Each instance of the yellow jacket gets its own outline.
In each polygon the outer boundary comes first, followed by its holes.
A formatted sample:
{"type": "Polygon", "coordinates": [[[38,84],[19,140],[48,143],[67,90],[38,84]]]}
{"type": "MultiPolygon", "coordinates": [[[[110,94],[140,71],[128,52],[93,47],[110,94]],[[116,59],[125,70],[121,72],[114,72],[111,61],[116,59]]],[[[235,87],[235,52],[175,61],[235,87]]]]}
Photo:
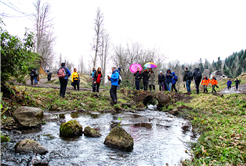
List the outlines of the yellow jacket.
{"type": "Polygon", "coordinates": [[[77,72],[73,72],[72,75],[72,82],[74,82],[74,80],[78,80],[79,78],[79,74],[77,72]]]}

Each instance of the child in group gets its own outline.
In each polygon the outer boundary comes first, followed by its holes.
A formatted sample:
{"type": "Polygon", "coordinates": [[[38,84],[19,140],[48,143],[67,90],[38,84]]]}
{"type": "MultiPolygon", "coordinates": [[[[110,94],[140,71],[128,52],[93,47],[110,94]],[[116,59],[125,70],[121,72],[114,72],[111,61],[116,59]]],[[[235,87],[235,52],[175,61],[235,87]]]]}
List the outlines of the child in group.
{"type": "Polygon", "coordinates": [[[234,81],[236,84],[236,90],[238,90],[238,86],[240,83],[240,79],[239,81],[237,77],[235,81],[234,81]]]}
{"type": "Polygon", "coordinates": [[[227,87],[229,91],[231,88],[231,86],[232,82],[230,78],[227,83],[227,87]]]}
{"type": "Polygon", "coordinates": [[[208,92],[207,87],[210,82],[210,79],[205,76],[204,77],[202,80],[201,85],[203,85],[204,93],[207,92],[208,92]]]}
{"type": "Polygon", "coordinates": [[[215,87],[217,87],[218,82],[217,81],[215,77],[216,76],[213,76],[210,82],[212,85],[212,94],[214,90],[214,92],[216,92],[215,87]]]}

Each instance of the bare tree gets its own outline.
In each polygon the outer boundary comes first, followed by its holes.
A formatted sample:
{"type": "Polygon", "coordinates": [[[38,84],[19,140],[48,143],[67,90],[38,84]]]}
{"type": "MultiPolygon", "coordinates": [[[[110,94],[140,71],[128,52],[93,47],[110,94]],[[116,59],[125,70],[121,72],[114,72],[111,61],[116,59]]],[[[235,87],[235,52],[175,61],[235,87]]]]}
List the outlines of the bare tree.
{"type": "MultiPolygon", "coordinates": [[[[157,49],[143,49],[143,48],[140,43],[134,42],[132,43],[127,43],[126,48],[125,48],[121,45],[115,46],[114,49],[114,53],[111,57],[112,61],[114,62],[116,66],[121,67],[123,71],[122,73],[123,81],[125,80],[126,81],[132,86],[134,85],[134,78],[133,73],[131,73],[129,69],[130,65],[134,63],[140,63],[143,67],[145,63],[149,62],[153,62],[157,65],[157,69],[153,69],[158,71],[162,66],[163,61],[165,58],[165,56],[164,55],[159,53],[157,49]]],[[[156,76],[157,78],[157,73],[156,76]]]]}
{"type": "Polygon", "coordinates": [[[41,66],[44,68],[51,66],[51,65],[53,62],[54,54],[53,50],[53,46],[55,41],[55,37],[53,35],[53,31],[52,33],[53,27],[53,22],[52,24],[53,19],[51,17],[50,19],[51,9],[51,5],[48,3],[41,3],[41,0],[37,0],[35,4],[34,2],[35,12],[32,17],[33,19],[35,30],[35,52],[39,53],[41,56],[41,66]]]}
{"type": "Polygon", "coordinates": [[[110,49],[110,37],[108,33],[104,33],[101,37],[101,44],[102,42],[100,52],[101,52],[100,57],[100,59],[102,71],[103,77],[104,75],[102,82],[102,84],[103,86],[105,82],[106,64],[108,60],[108,56],[110,49]]]}
{"type": "Polygon", "coordinates": [[[101,12],[100,8],[97,8],[97,12],[96,17],[94,24],[95,35],[93,39],[93,48],[95,52],[95,54],[93,58],[92,56],[93,67],[95,67],[98,55],[99,50],[102,45],[102,36],[104,32],[103,25],[104,21],[104,17],[102,12],[101,12]]]}

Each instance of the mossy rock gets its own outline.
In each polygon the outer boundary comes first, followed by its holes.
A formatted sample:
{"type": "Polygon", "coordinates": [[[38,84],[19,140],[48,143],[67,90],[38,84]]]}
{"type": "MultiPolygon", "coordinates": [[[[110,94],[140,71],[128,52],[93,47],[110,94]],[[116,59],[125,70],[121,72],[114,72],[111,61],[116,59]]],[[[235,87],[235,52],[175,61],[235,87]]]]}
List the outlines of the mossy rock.
{"type": "Polygon", "coordinates": [[[33,140],[29,139],[25,139],[20,141],[15,145],[15,152],[18,153],[33,153],[44,154],[48,152],[48,150],[43,146],[39,143],[33,140]]]}
{"type": "Polygon", "coordinates": [[[81,136],[82,134],[82,129],[83,129],[81,124],[76,120],[71,120],[67,122],[60,125],[60,136],[67,137],[81,136]]]}
{"type": "Polygon", "coordinates": [[[101,135],[99,132],[92,128],[88,126],[84,129],[84,135],[88,137],[100,137],[101,135]]]}
{"type": "Polygon", "coordinates": [[[115,148],[126,151],[131,151],[133,148],[134,143],[133,139],[130,134],[129,134],[121,127],[116,127],[111,130],[111,131],[105,139],[104,144],[110,147],[115,148]]]}
{"type": "Polygon", "coordinates": [[[9,137],[2,135],[1,136],[1,140],[2,144],[4,142],[9,142],[10,141],[9,137]]]}

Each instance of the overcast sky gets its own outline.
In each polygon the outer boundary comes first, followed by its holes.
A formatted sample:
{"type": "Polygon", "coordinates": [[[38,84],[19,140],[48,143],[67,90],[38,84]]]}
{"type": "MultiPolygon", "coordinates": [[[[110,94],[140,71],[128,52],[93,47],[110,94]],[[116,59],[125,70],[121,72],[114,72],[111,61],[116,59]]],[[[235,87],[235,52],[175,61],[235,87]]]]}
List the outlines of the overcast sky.
{"type": "MultiPolygon", "coordinates": [[[[182,62],[197,62],[201,57],[204,61],[206,57],[209,61],[216,60],[219,55],[223,60],[234,52],[238,52],[243,49],[246,49],[246,16],[245,11],[246,1],[217,1],[213,0],[209,1],[184,1],[186,0],[178,1],[155,1],[151,0],[145,1],[125,1],[114,0],[110,1],[101,0],[99,1],[71,0],[50,0],[52,7],[52,17],[54,17],[54,32],[57,37],[54,49],[58,56],[61,52],[63,56],[67,56],[76,65],[82,55],[85,59],[89,59],[90,55],[94,54],[91,50],[92,39],[94,34],[93,24],[98,6],[104,14],[105,28],[110,34],[111,38],[111,43],[115,45],[120,44],[125,45],[127,41],[138,42],[142,44],[144,48],[159,48],[161,52],[166,55],[167,61],[174,60],[178,60],[182,62]]],[[[32,22],[26,17],[5,17],[3,19],[9,32],[15,35],[23,36],[25,31],[25,27],[32,28],[32,22]]],[[[18,9],[18,10],[27,14],[34,12],[33,0],[0,0],[6,4],[13,3],[18,9]]],[[[1,12],[10,13],[16,16],[24,16],[0,3],[0,8],[1,12]]]]}

